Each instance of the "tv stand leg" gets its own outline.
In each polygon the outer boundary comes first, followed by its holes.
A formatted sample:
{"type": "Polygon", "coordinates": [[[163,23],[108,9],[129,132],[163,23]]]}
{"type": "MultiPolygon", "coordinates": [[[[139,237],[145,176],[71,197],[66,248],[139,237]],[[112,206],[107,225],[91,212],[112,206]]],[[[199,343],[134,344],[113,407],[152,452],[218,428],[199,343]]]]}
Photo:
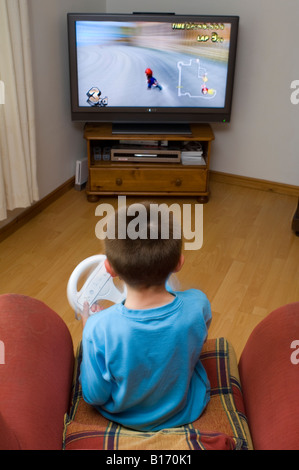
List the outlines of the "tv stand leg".
{"type": "Polygon", "coordinates": [[[197,200],[200,204],[206,204],[208,202],[209,198],[209,196],[199,196],[198,195],[197,200]]]}
{"type": "Polygon", "coordinates": [[[100,197],[96,195],[88,194],[87,197],[88,202],[94,203],[99,201],[100,197]]]}

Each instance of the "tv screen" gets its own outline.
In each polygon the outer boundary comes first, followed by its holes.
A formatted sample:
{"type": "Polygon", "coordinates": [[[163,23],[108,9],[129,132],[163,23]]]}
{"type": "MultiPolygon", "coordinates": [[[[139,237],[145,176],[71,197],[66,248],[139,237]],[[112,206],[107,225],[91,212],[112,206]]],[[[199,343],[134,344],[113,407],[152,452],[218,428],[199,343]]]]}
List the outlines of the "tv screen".
{"type": "Polygon", "coordinates": [[[114,126],[128,124],[135,131],[142,125],[149,129],[151,124],[161,129],[168,123],[173,130],[176,125],[198,122],[230,122],[239,17],[160,14],[78,14],[68,13],[68,22],[72,119],[76,121],[95,122],[111,122],[114,126]]]}

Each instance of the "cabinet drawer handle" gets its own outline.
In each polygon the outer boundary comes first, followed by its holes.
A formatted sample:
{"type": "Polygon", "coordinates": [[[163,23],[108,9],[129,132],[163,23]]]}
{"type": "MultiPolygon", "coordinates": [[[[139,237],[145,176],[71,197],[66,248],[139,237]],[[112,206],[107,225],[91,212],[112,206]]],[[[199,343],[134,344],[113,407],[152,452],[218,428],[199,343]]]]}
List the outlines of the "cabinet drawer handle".
{"type": "Polygon", "coordinates": [[[178,178],[178,179],[175,180],[175,186],[181,186],[182,182],[182,180],[178,178]]]}
{"type": "Polygon", "coordinates": [[[120,186],[121,184],[122,186],[122,179],[120,178],[116,178],[116,185],[120,186]]]}

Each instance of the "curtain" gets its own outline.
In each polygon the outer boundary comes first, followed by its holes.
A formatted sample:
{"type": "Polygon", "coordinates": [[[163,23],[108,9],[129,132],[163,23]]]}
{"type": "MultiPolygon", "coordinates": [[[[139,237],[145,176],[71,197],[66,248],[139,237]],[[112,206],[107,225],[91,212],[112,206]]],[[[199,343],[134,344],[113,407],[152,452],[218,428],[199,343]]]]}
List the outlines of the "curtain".
{"type": "Polygon", "coordinates": [[[36,172],[36,150],[33,91],[28,5],[27,0],[0,0],[0,87],[4,96],[0,105],[0,220],[6,219],[8,210],[28,207],[35,201],[39,200],[36,172]]]}

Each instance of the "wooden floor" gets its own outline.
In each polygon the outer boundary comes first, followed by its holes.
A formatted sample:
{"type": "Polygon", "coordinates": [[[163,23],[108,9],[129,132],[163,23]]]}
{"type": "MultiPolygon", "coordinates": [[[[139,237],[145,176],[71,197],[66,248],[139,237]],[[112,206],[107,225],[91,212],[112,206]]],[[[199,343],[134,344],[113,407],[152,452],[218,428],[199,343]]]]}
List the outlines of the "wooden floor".
{"type": "MultiPolygon", "coordinates": [[[[213,316],[209,337],[225,336],[233,345],[239,358],[248,337],[255,326],[274,309],[282,305],[299,300],[299,239],[291,230],[292,219],[297,205],[297,197],[250,189],[211,181],[211,199],[204,207],[204,232],[203,247],[196,251],[185,251],[185,266],[178,276],[181,290],[193,287],[203,290],[211,301],[213,316]]],[[[76,320],[66,298],[66,288],[68,279],[75,266],[86,257],[103,252],[103,243],[95,237],[95,227],[98,219],[95,215],[96,204],[87,202],[85,193],[76,191],[72,189],[0,244],[0,293],[18,293],[34,297],[43,301],[58,313],[65,321],[72,335],[75,349],[81,337],[81,323],[76,320]]],[[[108,198],[101,201],[116,205],[118,199],[108,198]]],[[[174,199],[159,199],[169,204],[178,200],[174,199]]],[[[183,199],[184,203],[197,201],[191,199],[183,199]]],[[[127,198],[128,204],[135,201],[127,198]]]]}

